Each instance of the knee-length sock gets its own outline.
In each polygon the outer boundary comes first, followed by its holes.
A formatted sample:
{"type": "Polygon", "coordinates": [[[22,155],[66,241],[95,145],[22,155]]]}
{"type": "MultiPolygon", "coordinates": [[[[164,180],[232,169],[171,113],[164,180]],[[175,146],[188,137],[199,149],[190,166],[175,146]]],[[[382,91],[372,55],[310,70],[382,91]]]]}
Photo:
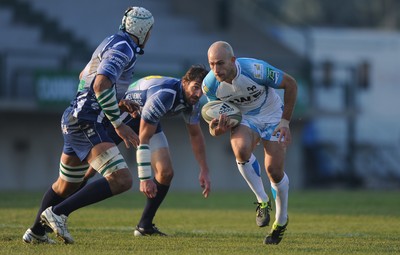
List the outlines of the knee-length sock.
{"type": "Polygon", "coordinates": [[[288,197],[289,189],[289,179],[285,172],[283,177],[282,179],[279,183],[275,183],[271,182],[271,189],[275,200],[276,210],[275,221],[278,225],[282,225],[286,224],[287,220],[288,197]]]}
{"type": "Polygon", "coordinates": [[[157,187],[157,193],[155,197],[153,198],[147,198],[147,201],[140,220],[138,224],[139,227],[146,228],[151,228],[153,223],[153,220],[157,211],[167,194],[170,186],[161,184],[154,179],[153,181],[156,183],[157,187]]]}
{"type": "Polygon", "coordinates": [[[267,193],[265,191],[263,183],[261,178],[260,167],[259,163],[253,153],[250,158],[247,162],[238,162],[237,160],[237,164],[239,171],[255,195],[257,199],[258,202],[268,202],[269,200],[267,193]]]}
{"type": "Polygon", "coordinates": [[[53,212],[58,215],[63,214],[67,216],[72,212],[78,209],[94,203],[99,202],[113,196],[108,181],[104,178],[102,178],[88,184],[77,192],[72,195],[66,199],[61,203],[53,207],[53,212]]]}
{"type": "Polygon", "coordinates": [[[45,233],[45,229],[40,222],[40,216],[43,211],[49,207],[52,206],[56,205],[62,202],[65,198],[62,197],[55,193],[51,186],[43,196],[40,207],[36,216],[34,223],[31,228],[32,232],[35,234],[40,235],[44,235],[45,233]]]}

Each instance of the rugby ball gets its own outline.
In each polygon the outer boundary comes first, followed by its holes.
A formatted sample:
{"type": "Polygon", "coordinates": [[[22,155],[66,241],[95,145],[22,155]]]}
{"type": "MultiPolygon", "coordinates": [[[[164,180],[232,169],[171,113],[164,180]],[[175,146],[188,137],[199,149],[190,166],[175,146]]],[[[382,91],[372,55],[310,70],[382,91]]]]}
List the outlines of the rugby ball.
{"type": "Polygon", "coordinates": [[[225,114],[229,117],[230,121],[229,125],[235,126],[239,125],[242,119],[242,115],[240,109],[235,105],[231,103],[217,100],[215,101],[211,101],[206,103],[202,108],[201,113],[204,120],[208,123],[215,118],[218,119],[221,114],[225,114]]]}

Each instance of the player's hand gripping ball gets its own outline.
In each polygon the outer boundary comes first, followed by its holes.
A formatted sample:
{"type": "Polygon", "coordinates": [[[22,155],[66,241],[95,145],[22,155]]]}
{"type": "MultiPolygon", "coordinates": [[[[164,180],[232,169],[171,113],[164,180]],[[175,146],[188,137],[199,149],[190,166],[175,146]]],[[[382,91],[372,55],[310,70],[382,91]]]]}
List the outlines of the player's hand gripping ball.
{"type": "Polygon", "coordinates": [[[234,127],[240,124],[240,123],[242,119],[242,115],[240,109],[235,105],[231,103],[217,100],[215,101],[211,101],[206,103],[202,108],[201,113],[204,120],[208,123],[213,119],[218,119],[221,114],[226,114],[227,117],[228,115],[230,122],[228,123],[234,127]]]}

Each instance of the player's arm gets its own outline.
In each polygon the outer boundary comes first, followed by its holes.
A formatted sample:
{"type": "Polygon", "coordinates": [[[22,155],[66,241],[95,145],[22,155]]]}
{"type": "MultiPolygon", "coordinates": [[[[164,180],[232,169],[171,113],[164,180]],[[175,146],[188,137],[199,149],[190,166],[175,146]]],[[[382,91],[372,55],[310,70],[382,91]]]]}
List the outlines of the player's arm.
{"type": "Polygon", "coordinates": [[[101,74],[98,74],[95,79],[93,87],[97,100],[105,115],[110,121],[114,127],[117,133],[123,140],[127,148],[129,148],[131,144],[136,147],[139,141],[135,135],[133,130],[122,122],[120,118],[120,111],[118,105],[114,88],[113,88],[111,80],[106,76],[101,74]]]}
{"type": "Polygon", "coordinates": [[[156,196],[157,188],[151,177],[152,172],[151,165],[151,153],[149,144],[151,138],[154,134],[156,132],[157,126],[162,116],[164,116],[166,112],[170,107],[164,103],[168,102],[170,97],[169,93],[163,93],[163,91],[157,91],[155,94],[149,95],[147,100],[142,110],[140,126],[139,135],[140,144],[137,151],[136,156],[138,167],[138,174],[140,181],[140,191],[144,193],[147,197],[152,198],[156,196]]]}
{"type": "Polygon", "coordinates": [[[284,143],[284,145],[288,145],[291,141],[291,136],[289,126],[293,113],[297,97],[297,84],[294,78],[287,74],[284,74],[282,81],[278,88],[284,90],[284,107],[281,120],[279,126],[275,129],[274,133],[275,135],[278,131],[280,132],[279,141],[284,143]]]}
{"type": "Polygon", "coordinates": [[[142,118],[140,124],[139,136],[140,144],[137,148],[136,157],[138,168],[138,176],[140,180],[140,191],[150,198],[154,198],[157,192],[157,188],[155,184],[152,179],[151,156],[151,152],[149,144],[151,138],[154,134],[157,128],[157,124],[152,124],[148,122],[142,118]]]}
{"type": "Polygon", "coordinates": [[[206,159],[205,140],[199,124],[187,124],[188,131],[193,153],[200,167],[199,179],[200,185],[203,189],[203,195],[206,199],[208,196],[210,191],[210,187],[209,170],[208,165],[206,159]]]}

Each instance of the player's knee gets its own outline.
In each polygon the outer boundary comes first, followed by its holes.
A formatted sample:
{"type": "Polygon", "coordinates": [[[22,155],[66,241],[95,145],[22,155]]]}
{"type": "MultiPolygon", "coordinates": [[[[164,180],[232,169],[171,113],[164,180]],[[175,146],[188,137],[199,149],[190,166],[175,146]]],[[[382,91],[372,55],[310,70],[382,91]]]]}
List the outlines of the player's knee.
{"type": "Polygon", "coordinates": [[[130,189],[131,189],[133,180],[132,176],[128,169],[126,168],[127,169],[122,169],[118,171],[116,171],[106,177],[107,181],[108,181],[112,191],[114,195],[120,193],[124,192],[130,189]]]}
{"type": "Polygon", "coordinates": [[[245,162],[249,160],[251,156],[252,152],[248,150],[243,148],[239,148],[239,149],[234,150],[234,154],[237,161],[240,162],[245,162]]]}
{"type": "Polygon", "coordinates": [[[156,176],[156,180],[161,183],[164,184],[170,184],[174,176],[174,171],[171,169],[164,169],[162,170],[157,172],[156,176]]]}
{"type": "Polygon", "coordinates": [[[121,192],[127,191],[128,190],[132,188],[133,179],[128,169],[125,170],[127,171],[122,170],[117,172],[121,172],[116,176],[118,176],[116,179],[116,183],[118,186],[121,192]]]}
{"type": "Polygon", "coordinates": [[[282,168],[281,167],[269,166],[266,169],[268,175],[271,181],[275,183],[279,183],[282,179],[284,175],[284,172],[282,168]]]}
{"type": "Polygon", "coordinates": [[[94,159],[89,163],[94,169],[105,177],[109,183],[112,191],[114,195],[129,190],[132,186],[132,177],[130,173],[127,165],[124,159],[116,146],[108,149],[100,154],[94,159]]]}
{"type": "Polygon", "coordinates": [[[53,182],[52,188],[55,193],[61,197],[66,198],[75,192],[80,187],[81,183],[82,182],[68,182],[66,181],[60,176],[56,182],[54,184],[53,182]]]}

